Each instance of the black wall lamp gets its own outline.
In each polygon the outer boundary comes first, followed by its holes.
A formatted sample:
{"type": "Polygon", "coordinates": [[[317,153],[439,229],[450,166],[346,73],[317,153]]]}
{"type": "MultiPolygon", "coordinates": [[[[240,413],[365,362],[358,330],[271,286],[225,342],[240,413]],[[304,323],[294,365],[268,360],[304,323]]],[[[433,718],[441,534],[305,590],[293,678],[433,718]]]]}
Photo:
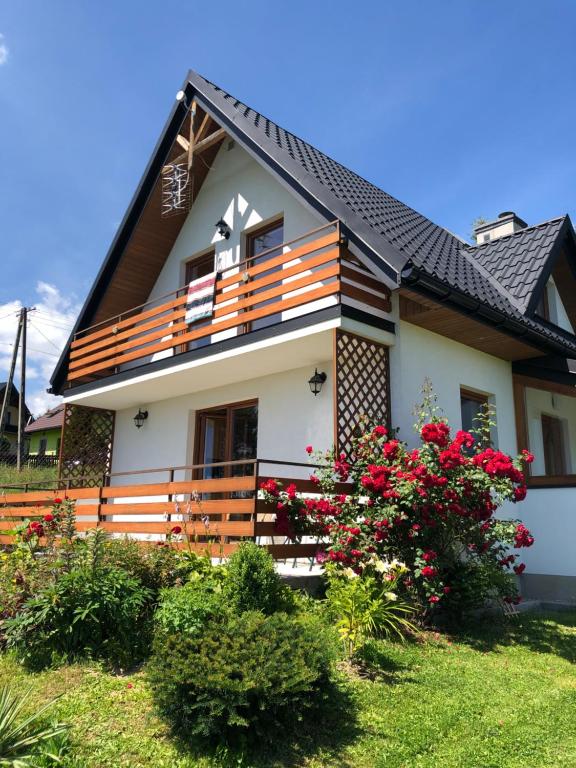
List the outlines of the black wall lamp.
{"type": "Polygon", "coordinates": [[[319,394],[327,378],[327,374],[324,372],[319,372],[315,368],[315,373],[308,381],[311,391],[315,396],[319,394]]]}
{"type": "Polygon", "coordinates": [[[227,224],[222,217],[214,226],[217,227],[219,235],[227,240],[229,239],[231,234],[231,230],[228,224],[227,224]]]}
{"type": "Polygon", "coordinates": [[[135,426],[139,429],[143,426],[144,422],[148,417],[148,411],[142,411],[140,408],[138,412],[135,416],[134,419],[135,426]]]}

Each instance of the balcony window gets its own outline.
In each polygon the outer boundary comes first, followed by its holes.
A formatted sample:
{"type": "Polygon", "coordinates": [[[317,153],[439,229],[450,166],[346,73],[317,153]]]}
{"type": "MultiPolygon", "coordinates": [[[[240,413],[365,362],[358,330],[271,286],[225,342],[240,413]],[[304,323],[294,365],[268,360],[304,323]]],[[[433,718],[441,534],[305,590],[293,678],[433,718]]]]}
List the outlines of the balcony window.
{"type": "Polygon", "coordinates": [[[576,485],[576,392],[569,386],[515,376],[515,392],[518,440],[518,448],[526,448],[536,457],[530,468],[529,485],[576,485]]]}
{"type": "MultiPolygon", "coordinates": [[[[246,235],[246,257],[248,266],[250,267],[262,264],[281,254],[284,240],[284,227],[283,220],[281,219],[266,225],[251,233],[246,235]]],[[[281,314],[279,313],[260,319],[254,319],[245,330],[255,330],[281,321],[281,314]]],[[[267,304],[274,303],[277,299],[271,299],[258,305],[257,309],[264,308],[267,304]]],[[[267,290],[272,286],[267,286],[260,289],[255,290],[254,294],[267,290]]]]}

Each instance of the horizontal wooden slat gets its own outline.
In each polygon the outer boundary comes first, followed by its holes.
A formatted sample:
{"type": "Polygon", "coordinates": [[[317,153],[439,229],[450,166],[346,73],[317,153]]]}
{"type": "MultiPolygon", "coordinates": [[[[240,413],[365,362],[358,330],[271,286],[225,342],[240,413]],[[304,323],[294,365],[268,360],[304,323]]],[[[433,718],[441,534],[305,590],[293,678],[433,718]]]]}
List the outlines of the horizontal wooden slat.
{"type": "MultiPolygon", "coordinates": [[[[230,536],[254,536],[254,523],[250,521],[219,521],[211,523],[207,528],[201,521],[193,523],[189,522],[185,527],[189,536],[219,536],[223,535],[230,536]]],[[[113,521],[107,521],[98,523],[99,527],[111,533],[124,533],[129,535],[144,534],[169,534],[172,527],[181,525],[184,534],[184,524],[178,521],[147,522],[113,521]]],[[[76,526],[78,531],[86,531],[96,527],[96,522],[79,522],[76,526]]],[[[0,520],[0,529],[2,524],[0,520]]]]}
{"type": "Polygon", "coordinates": [[[313,252],[337,243],[339,238],[338,232],[334,232],[286,252],[274,257],[246,269],[240,268],[240,272],[227,277],[222,278],[218,283],[218,289],[223,289],[237,283],[242,274],[247,273],[250,279],[252,279],[262,273],[296,259],[301,258],[313,252]]]}
{"type": "Polygon", "coordinates": [[[366,272],[352,267],[343,262],[341,270],[343,277],[366,287],[368,287],[389,299],[390,297],[390,292],[388,288],[385,284],[366,272]]]}
{"type": "Polygon", "coordinates": [[[391,307],[390,300],[382,296],[378,296],[351,284],[342,281],[341,286],[341,291],[343,295],[357,300],[372,307],[386,312],[390,311],[391,307]]]}
{"type": "MultiPolygon", "coordinates": [[[[204,514],[209,515],[232,514],[250,514],[254,513],[255,499],[223,499],[221,500],[203,500],[199,503],[192,502],[190,506],[190,512],[194,515],[204,514]]],[[[101,508],[101,515],[134,515],[161,514],[176,515],[176,502],[137,502],[135,503],[123,503],[103,504],[101,508]]],[[[185,514],[188,502],[179,502],[180,514],[185,514]]]]}
{"type": "Polygon", "coordinates": [[[71,348],[77,348],[96,340],[104,337],[110,333],[112,327],[116,327],[118,330],[133,326],[145,319],[151,318],[160,313],[166,312],[176,308],[182,306],[186,303],[187,296],[183,295],[155,307],[149,310],[137,313],[130,317],[116,322],[111,319],[110,324],[98,330],[76,339],[71,344],[71,348]]]}
{"type": "MultiPolygon", "coordinates": [[[[270,289],[247,297],[243,299],[215,310],[214,317],[218,318],[236,311],[243,311],[254,306],[266,301],[284,296],[289,293],[321,282],[337,276],[339,273],[339,265],[336,263],[325,268],[304,276],[296,280],[281,284],[270,289]]],[[[274,282],[284,279],[282,275],[279,275],[274,282]]],[[[280,302],[279,310],[283,309],[280,302]]]]}
{"type": "MultiPolygon", "coordinates": [[[[51,513],[53,508],[50,506],[32,506],[4,507],[0,507],[0,518],[7,517],[36,517],[51,513]]],[[[88,504],[86,505],[77,505],[75,508],[76,516],[98,515],[99,505],[95,504],[88,504]]]]}
{"type": "Polygon", "coordinates": [[[322,547],[320,544],[269,544],[265,546],[275,560],[300,558],[313,558],[322,547]]]}
{"type": "Polygon", "coordinates": [[[168,328],[170,328],[172,332],[177,322],[183,320],[186,313],[186,309],[180,309],[169,315],[164,314],[146,323],[140,324],[121,333],[114,334],[111,330],[108,336],[96,342],[72,351],[69,358],[73,361],[83,358],[93,352],[101,351],[110,346],[119,344],[126,340],[135,338],[144,333],[160,326],[163,326],[165,336],[168,328]]]}
{"type": "Polygon", "coordinates": [[[338,280],[334,281],[317,289],[292,297],[257,310],[253,310],[217,323],[212,324],[166,340],[143,349],[139,349],[132,352],[113,357],[108,360],[70,372],[68,378],[71,381],[92,373],[113,367],[175,347],[180,346],[192,341],[272,315],[340,292],[340,284],[338,280]]]}
{"type": "Polygon", "coordinates": [[[261,290],[266,287],[279,281],[322,266],[338,258],[338,249],[335,248],[281,270],[277,270],[258,279],[253,281],[243,282],[241,274],[237,276],[238,287],[225,292],[218,292],[215,303],[217,306],[222,303],[257,290],[261,290]]]}
{"type": "MultiPolygon", "coordinates": [[[[258,481],[258,486],[270,480],[274,480],[282,483],[283,489],[294,482],[298,492],[301,493],[320,494],[321,490],[318,485],[307,479],[294,479],[270,475],[268,476],[259,476],[258,481]]],[[[351,483],[336,482],[335,487],[335,494],[348,494],[352,493],[353,487],[351,483]]]]}
{"type": "Polygon", "coordinates": [[[253,476],[210,479],[204,479],[161,483],[103,487],[101,491],[103,499],[130,497],[174,495],[178,494],[227,492],[254,490],[256,481],[253,476]]]}

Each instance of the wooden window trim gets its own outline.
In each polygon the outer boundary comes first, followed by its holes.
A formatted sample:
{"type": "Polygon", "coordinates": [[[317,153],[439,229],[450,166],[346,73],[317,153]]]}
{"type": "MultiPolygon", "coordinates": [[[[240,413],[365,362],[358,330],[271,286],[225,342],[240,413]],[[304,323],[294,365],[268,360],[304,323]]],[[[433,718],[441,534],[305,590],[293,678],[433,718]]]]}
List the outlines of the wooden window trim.
{"type": "MultiPolygon", "coordinates": [[[[514,374],[513,379],[514,404],[517,441],[517,450],[530,449],[528,427],[526,416],[526,388],[532,388],[576,398],[576,391],[567,385],[514,374]]],[[[559,476],[531,475],[526,473],[526,483],[529,488],[551,488],[572,487],[576,486],[576,474],[563,475],[559,476]]]]}
{"type": "Polygon", "coordinates": [[[460,395],[461,399],[466,398],[481,403],[489,403],[489,395],[483,394],[479,392],[474,391],[461,386],[460,389],[460,395]]]}
{"type": "MultiPolygon", "coordinates": [[[[194,464],[199,465],[204,463],[201,456],[201,448],[203,444],[204,431],[203,429],[202,416],[213,411],[226,411],[226,419],[229,419],[232,411],[240,408],[256,406],[259,409],[259,401],[258,398],[224,404],[207,408],[198,409],[195,415],[194,448],[193,454],[194,458],[194,464]]],[[[226,455],[231,456],[232,440],[232,434],[230,430],[227,436],[226,455]]],[[[231,461],[228,458],[224,461],[231,461]]]]}
{"type": "Polygon", "coordinates": [[[190,281],[188,278],[189,270],[190,266],[196,263],[200,263],[207,260],[211,257],[212,259],[214,270],[215,268],[215,260],[216,256],[214,247],[210,247],[202,252],[184,260],[182,263],[183,271],[183,278],[181,285],[187,287],[190,281]]]}

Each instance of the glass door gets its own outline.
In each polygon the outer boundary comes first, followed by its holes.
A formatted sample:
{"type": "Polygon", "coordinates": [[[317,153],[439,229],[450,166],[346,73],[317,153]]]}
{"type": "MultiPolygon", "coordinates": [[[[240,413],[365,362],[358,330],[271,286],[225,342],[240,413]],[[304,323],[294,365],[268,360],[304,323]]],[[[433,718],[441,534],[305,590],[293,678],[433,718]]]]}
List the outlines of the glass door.
{"type": "MultiPolygon", "coordinates": [[[[272,223],[247,236],[246,244],[247,267],[263,264],[267,261],[281,254],[284,237],[283,220],[272,223]]],[[[255,330],[279,322],[282,314],[276,313],[253,321],[245,325],[245,331],[255,330]]],[[[257,305],[256,309],[263,309],[266,305],[280,301],[280,296],[257,305]]],[[[273,283],[252,292],[256,294],[274,287],[273,283]]],[[[259,279],[268,273],[264,272],[259,274],[255,279],[259,279]]],[[[278,272],[278,278],[281,279],[281,271],[276,268],[278,272]]]]}
{"type": "MultiPolygon", "coordinates": [[[[245,403],[239,403],[201,411],[197,413],[195,463],[201,465],[257,459],[258,404],[256,400],[245,403]]],[[[197,476],[204,479],[215,478],[252,476],[255,470],[254,462],[212,467],[208,466],[202,467],[198,470],[197,476]]],[[[236,492],[232,492],[232,497],[237,497],[236,492]]]]}

